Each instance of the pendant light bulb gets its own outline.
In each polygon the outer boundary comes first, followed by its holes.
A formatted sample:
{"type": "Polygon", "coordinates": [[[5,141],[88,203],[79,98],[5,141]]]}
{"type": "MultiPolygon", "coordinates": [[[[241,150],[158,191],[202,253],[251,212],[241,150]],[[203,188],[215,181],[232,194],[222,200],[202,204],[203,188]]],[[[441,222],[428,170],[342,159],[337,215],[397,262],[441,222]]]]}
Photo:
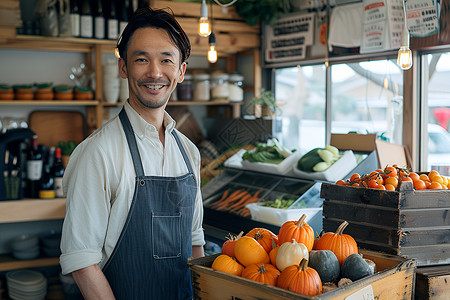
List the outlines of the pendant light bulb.
{"type": "Polygon", "coordinates": [[[210,47],[208,52],[207,55],[208,60],[210,63],[214,63],[217,62],[218,56],[217,52],[215,48],[216,43],[215,42],[215,37],[214,33],[210,33],[212,34],[209,37],[209,43],[210,47]]]}
{"type": "Polygon", "coordinates": [[[198,34],[203,37],[206,37],[210,35],[211,33],[211,25],[208,18],[208,9],[205,0],[202,0],[201,9],[201,16],[199,20],[198,34]]]}
{"type": "Polygon", "coordinates": [[[407,70],[411,68],[412,64],[412,53],[409,47],[410,45],[410,36],[409,31],[407,25],[407,17],[405,5],[404,1],[403,0],[404,20],[404,27],[401,34],[401,45],[398,52],[397,63],[398,66],[403,70],[407,70]]]}

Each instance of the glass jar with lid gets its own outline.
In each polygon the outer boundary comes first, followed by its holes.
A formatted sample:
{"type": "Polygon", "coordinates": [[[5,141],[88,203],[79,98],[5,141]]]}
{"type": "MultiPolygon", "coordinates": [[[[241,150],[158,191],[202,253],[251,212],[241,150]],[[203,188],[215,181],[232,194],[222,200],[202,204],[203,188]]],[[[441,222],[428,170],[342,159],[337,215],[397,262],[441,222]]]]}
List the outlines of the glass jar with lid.
{"type": "Polygon", "coordinates": [[[191,101],[193,97],[193,84],[192,79],[193,81],[193,76],[189,74],[185,74],[183,82],[182,82],[178,84],[176,90],[177,94],[177,100],[182,101],[191,101]]]}
{"type": "Polygon", "coordinates": [[[244,94],[243,83],[244,77],[237,73],[233,73],[235,74],[230,74],[229,81],[229,101],[232,102],[240,102],[244,100],[244,94]]]}
{"type": "Polygon", "coordinates": [[[211,96],[212,100],[228,100],[229,94],[229,89],[228,85],[229,75],[225,73],[216,73],[218,74],[213,74],[211,77],[211,96]]]}
{"type": "Polygon", "coordinates": [[[209,74],[203,73],[199,73],[201,74],[197,74],[193,75],[194,85],[193,101],[209,101],[210,99],[210,78],[209,74]]]}

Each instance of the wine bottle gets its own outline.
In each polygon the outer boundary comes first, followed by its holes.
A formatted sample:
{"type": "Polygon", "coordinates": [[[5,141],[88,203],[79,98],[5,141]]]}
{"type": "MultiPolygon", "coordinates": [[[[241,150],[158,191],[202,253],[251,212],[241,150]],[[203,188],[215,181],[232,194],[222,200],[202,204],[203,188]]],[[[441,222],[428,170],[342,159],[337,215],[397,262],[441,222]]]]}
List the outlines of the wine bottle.
{"type": "Polygon", "coordinates": [[[81,36],[80,35],[80,12],[78,4],[78,0],[71,0],[70,3],[70,12],[71,26],[72,36],[77,37],[81,36]]]}
{"type": "Polygon", "coordinates": [[[64,173],[64,169],[61,156],[61,148],[57,147],[55,151],[55,160],[53,168],[54,186],[55,193],[56,197],[64,197],[63,191],[63,187],[62,182],[64,173]]]}
{"type": "Polygon", "coordinates": [[[129,18],[128,16],[128,12],[130,5],[130,1],[128,0],[123,0],[122,5],[120,12],[119,31],[119,36],[122,35],[123,31],[127,25],[128,23],[129,18]]]}
{"type": "Polygon", "coordinates": [[[105,19],[102,0],[97,0],[97,4],[95,10],[95,18],[94,22],[95,32],[95,38],[100,39],[104,39],[105,37],[105,19]]]}
{"type": "Polygon", "coordinates": [[[107,38],[113,40],[117,40],[118,38],[119,23],[117,15],[115,0],[111,0],[113,1],[110,1],[108,18],[107,23],[107,38]]]}
{"type": "Polygon", "coordinates": [[[43,157],[41,153],[38,148],[38,144],[37,135],[34,135],[31,139],[30,147],[28,151],[27,160],[27,183],[28,197],[33,198],[38,198],[39,196],[40,185],[40,181],[42,177],[43,169],[43,157]]]}
{"type": "Polygon", "coordinates": [[[44,168],[42,178],[40,181],[40,185],[39,196],[41,198],[55,198],[54,182],[54,178],[51,168],[52,170],[53,162],[54,162],[55,148],[52,147],[48,153],[48,155],[44,165],[44,168]]]}
{"type": "Polygon", "coordinates": [[[93,20],[92,9],[91,4],[89,0],[83,0],[83,3],[81,9],[81,20],[80,18],[81,24],[81,37],[88,38],[92,38],[93,36],[93,20]]]}

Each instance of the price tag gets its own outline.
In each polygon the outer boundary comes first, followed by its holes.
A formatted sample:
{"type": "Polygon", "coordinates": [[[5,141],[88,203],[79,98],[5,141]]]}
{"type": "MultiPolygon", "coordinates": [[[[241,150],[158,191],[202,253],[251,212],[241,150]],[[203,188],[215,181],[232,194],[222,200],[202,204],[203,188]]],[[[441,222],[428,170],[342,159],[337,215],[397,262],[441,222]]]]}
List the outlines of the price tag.
{"type": "Polygon", "coordinates": [[[369,285],[361,289],[356,292],[345,298],[345,300],[374,300],[374,298],[373,289],[371,285],[369,285]]]}

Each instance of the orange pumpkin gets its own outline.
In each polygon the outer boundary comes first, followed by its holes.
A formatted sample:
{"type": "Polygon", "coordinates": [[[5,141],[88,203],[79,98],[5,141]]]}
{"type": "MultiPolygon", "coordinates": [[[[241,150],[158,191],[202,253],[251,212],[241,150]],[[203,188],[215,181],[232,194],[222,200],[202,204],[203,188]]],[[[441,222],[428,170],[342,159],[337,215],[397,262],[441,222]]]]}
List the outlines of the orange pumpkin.
{"type": "Polygon", "coordinates": [[[261,228],[253,228],[253,229],[249,231],[246,235],[251,237],[255,239],[266,251],[268,253],[271,251],[272,247],[272,239],[274,240],[277,245],[278,243],[278,236],[274,234],[274,233],[267,229],[261,228]]]}
{"type": "Polygon", "coordinates": [[[265,263],[269,263],[270,261],[269,256],[265,249],[253,238],[248,236],[244,236],[239,239],[236,242],[234,250],[236,258],[240,263],[246,267],[252,264],[265,263]]]}
{"type": "Polygon", "coordinates": [[[306,214],[303,214],[297,222],[293,221],[288,221],[284,223],[280,229],[278,236],[278,243],[281,245],[286,242],[290,242],[294,239],[299,243],[301,243],[305,245],[310,252],[313,248],[314,242],[314,232],[312,228],[305,222],[306,214]]]}
{"type": "Polygon", "coordinates": [[[235,236],[230,234],[228,235],[227,239],[222,246],[222,254],[224,254],[235,258],[234,249],[236,241],[242,236],[244,232],[242,231],[238,234],[240,235],[235,236]]]}
{"type": "Polygon", "coordinates": [[[352,254],[358,253],[358,247],[356,241],[349,235],[343,233],[344,229],[346,228],[349,223],[345,220],[337,229],[336,233],[328,232],[321,236],[316,245],[315,250],[331,250],[336,256],[341,266],[347,257],[352,254]]]}
{"type": "Polygon", "coordinates": [[[270,264],[252,264],[244,269],[241,276],[248,279],[275,286],[277,282],[278,276],[280,275],[280,271],[274,266],[270,264]]]}
{"type": "Polygon", "coordinates": [[[240,264],[233,258],[227,255],[221,254],[223,255],[220,255],[213,261],[212,268],[213,269],[217,271],[221,271],[230,274],[238,276],[242,276],[241,275],[244,269],[244,267],[240,264]]]}
{"type": "Polygon", "coordinates": [[[314,296],[322,293],[322,283],[319,275],[315,269],[308,267],[308,260],[303,259],[299,265],[293,265],[288,267],[283,270],[278,278],[277,286],[281,288],[307,295],[314,296]]]}
{"type": "Polygon", "coordinates": [[[272,249],[269,253],[270,263],[275,266],[276,264],[276,259],[278,252],[278,251],[280,247],[278,244],[277,246],[275,242],[272,238],[272,249]]]}

